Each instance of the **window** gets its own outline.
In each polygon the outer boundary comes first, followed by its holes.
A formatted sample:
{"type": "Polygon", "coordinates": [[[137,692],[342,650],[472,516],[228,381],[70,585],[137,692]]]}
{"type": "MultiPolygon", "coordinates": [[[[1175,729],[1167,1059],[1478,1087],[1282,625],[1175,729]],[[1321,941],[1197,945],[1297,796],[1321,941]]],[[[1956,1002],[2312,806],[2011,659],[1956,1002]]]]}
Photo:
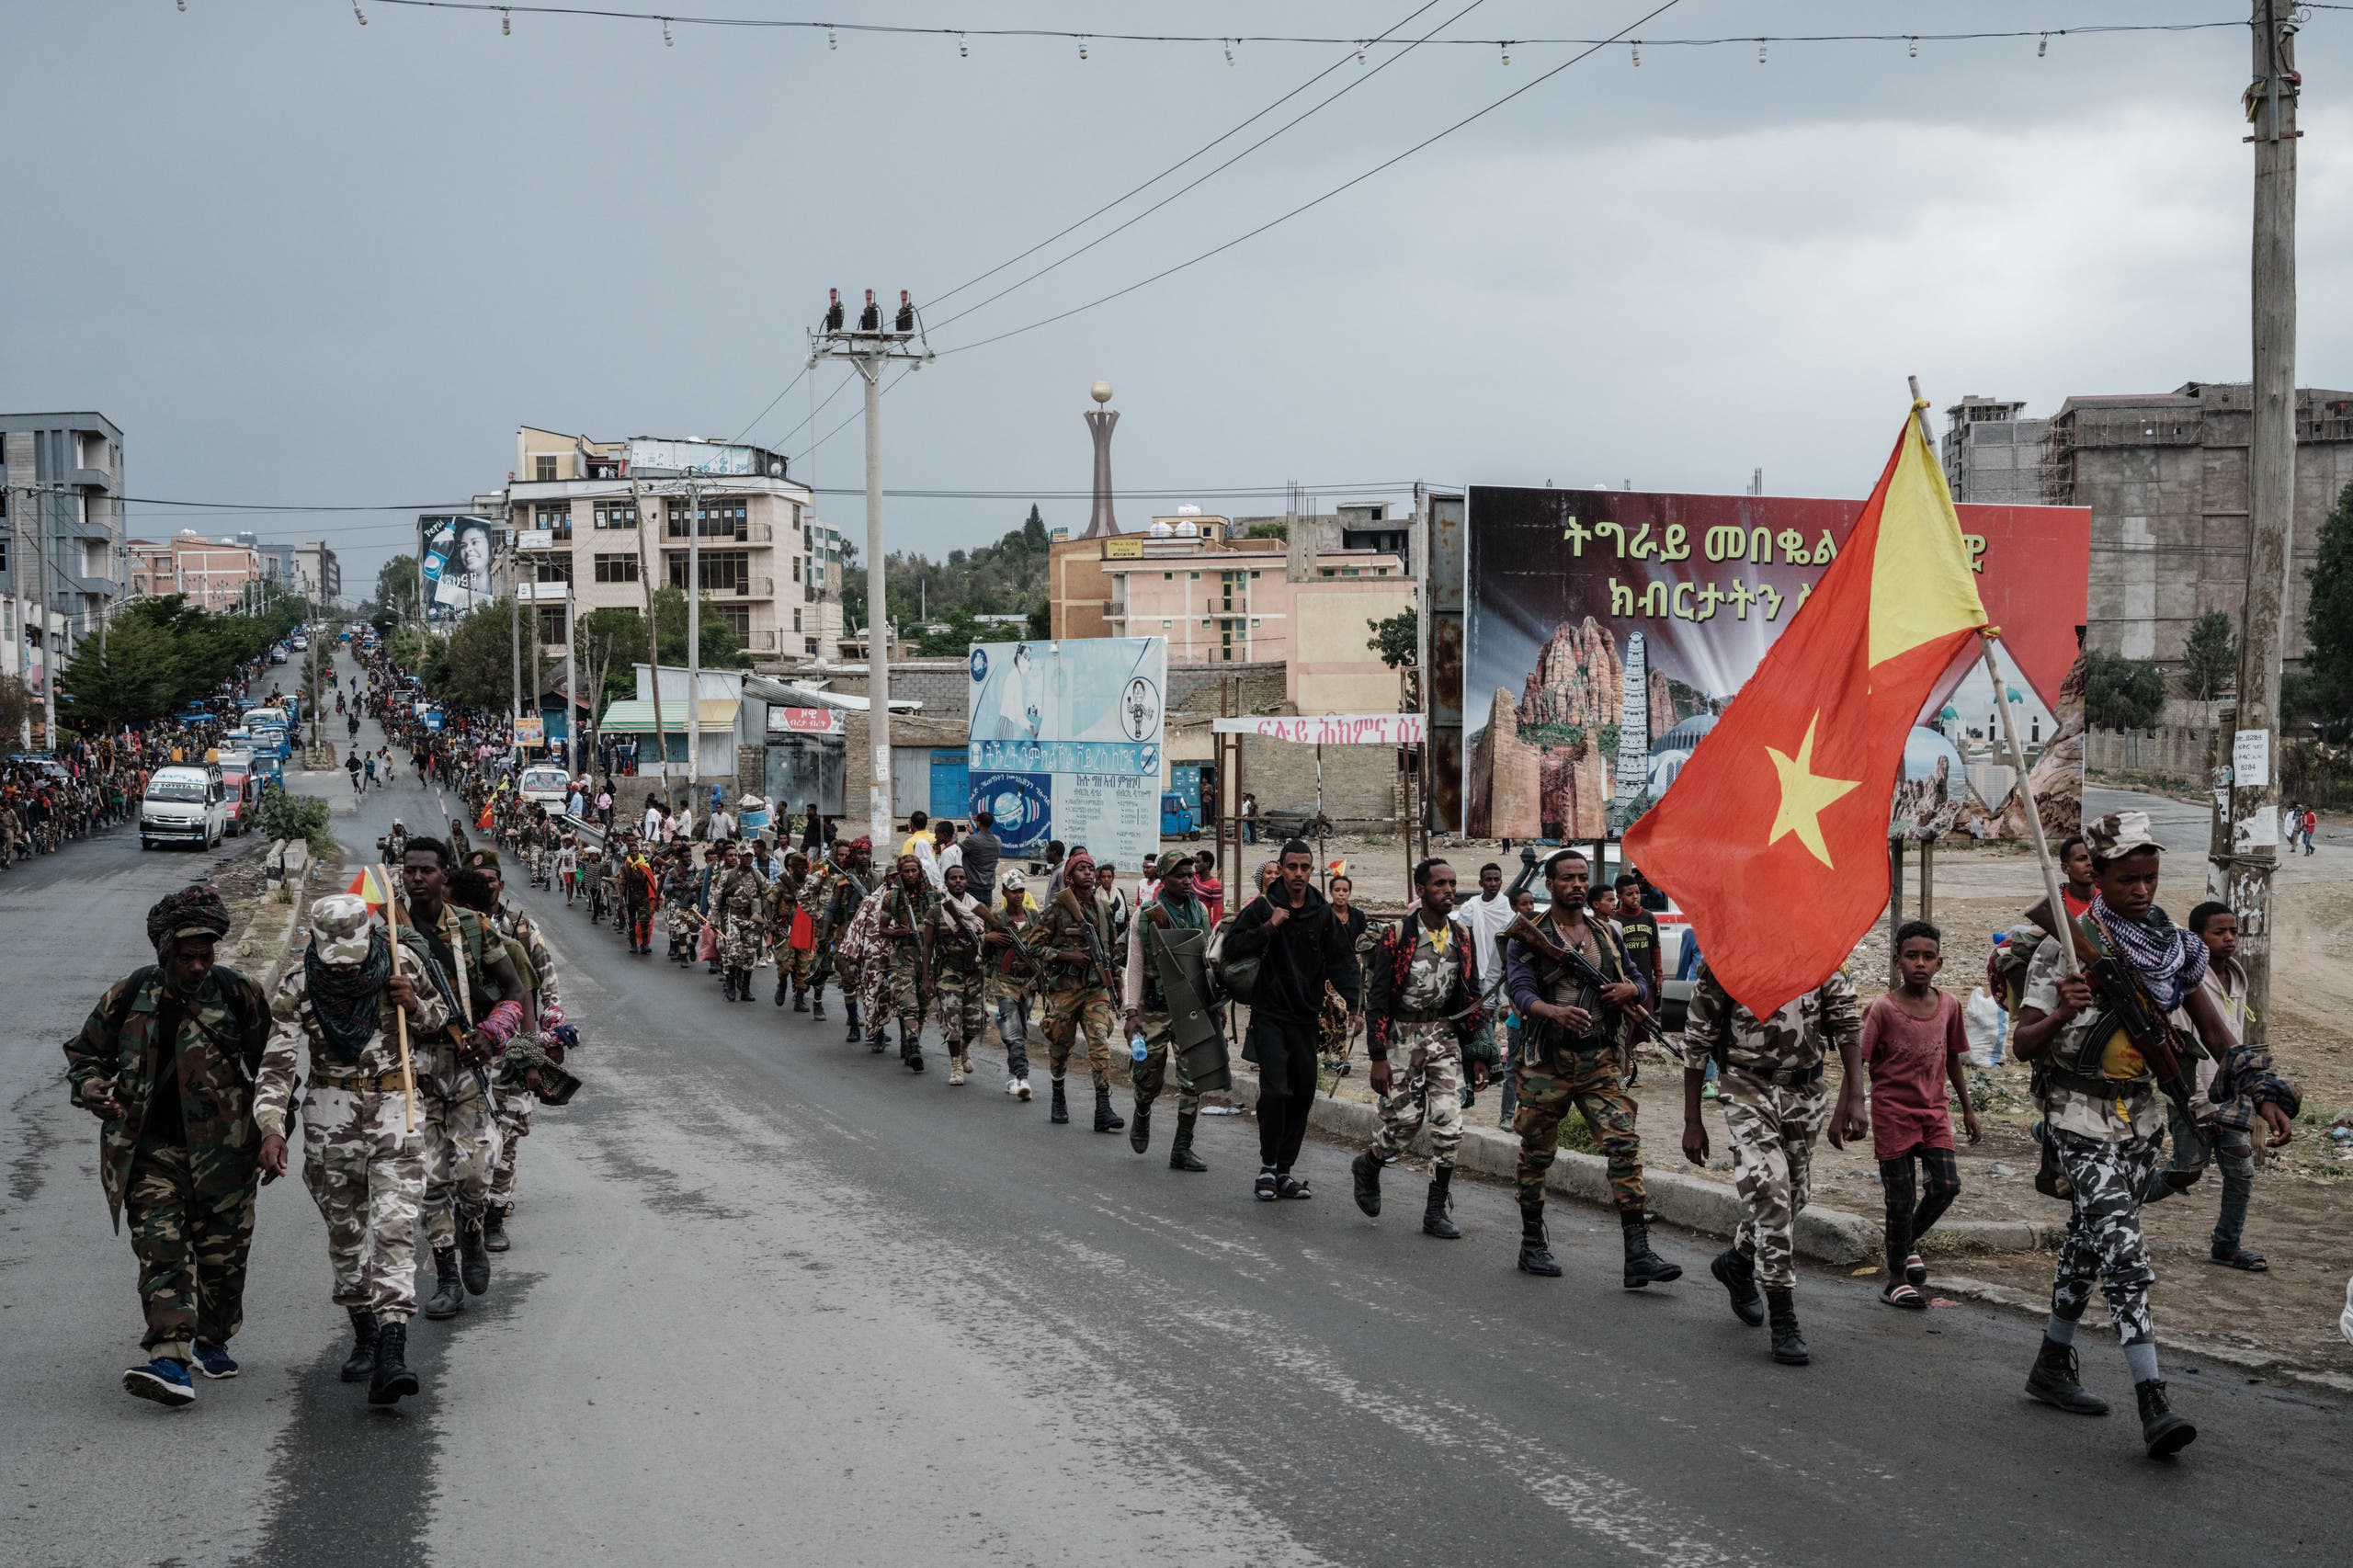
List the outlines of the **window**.
{"type": "Polygon", "coordinates": [[[540,503],[534,505],[531,528],[549,530],[556,542],[568,542],[572,538],[572,519],[570,505],[540,503]]]}
{"type": "Polygon", "coordinates": [[[719,619],[730,628],[739,644],[748,646],[751,635],[750,607],[742,605],[721,604],[711,607],[719,619]]]}
{"type": "Polygon", "coordinates": [[[798,608],[793,610],[792,624],[792,630],[796,632],[802,631],[801,612],[798,608]]]}
{"type": "Polygon", "coordinates": [[[609,554],[600,553],[594,556],[594,580],[598,583],[622,584],[638,582],[640,577],[640,558],[633,554],[609,554]]]}
{"type": "MultiPolygon", "coordinates": [[[[748,594],[750,578],[748,551],[706,551],[700,553],[700,588],[706,594],[748,594]]],[[[671,586],[685,589],[688,580],[688,554],[681,550],[668,553],[668,576],[671,586]]]]}
{"type": "Polygon", "coordinates": [[[1164,572],[1162,575],[1164,582],[1174,581],[1174,572],[1164,572]]]}
{"type": "Polygon", "coordinates": [[[574,583],[573,561],[568,554],[537,557],[534,561],[536,571],[535,581],[541,583],[574,583]]]}
{"type": "Polygon", "coordinates": [[[797,555],[792,558],[792,581],[798,583],[802,580],[801,572],[801,558],[797,555]]]}
{"type": "Polygon", "coordinates": [[[555,482],[558,477],[558,459],[551,454],[535,457],[535,480],[543,483],[555,482]]]}
{"type": "MultiPolygon", "coordinates": [[[[748,540],[748,509],[744,498],[705,497],[700,509],[700,537],[748,540]]],[[[689,498],[677,498],[669,502],[666,532],[669,538],[683,539],[688,537],[688,518],[694,505],[689,498]]]]}
{"type": "Polygon", "coordinates": [[[566,641],[566,607],[562,605],[538,606],[539,624],[539,637],[541,642],[562,644],[566,641]]]}
{"type": "Polygon", "coordinates": [[[633,530],[639,526],[637,510],[633,502],[616,500],[596,502],[592,526],[597,529],[615,528],[633,530]]]}

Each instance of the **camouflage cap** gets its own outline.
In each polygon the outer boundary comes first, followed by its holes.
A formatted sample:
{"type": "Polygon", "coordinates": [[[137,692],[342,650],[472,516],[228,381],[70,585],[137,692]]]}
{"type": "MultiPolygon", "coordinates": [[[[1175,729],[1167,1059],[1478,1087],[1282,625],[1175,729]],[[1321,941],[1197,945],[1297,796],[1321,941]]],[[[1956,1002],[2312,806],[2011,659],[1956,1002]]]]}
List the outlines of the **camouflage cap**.
{"type": "Polygon", "coordinates": [[[2163,846],[2154,838],[2150,815],[2143,811],[2129,810],[2111,812],[2084,824],[2084,835],[2087,847],[2100,861],[2114,860],[2143,849],[2162,851],[2163,846]]]}
{"type": "Polygon", "coordinates": [[[313,946],[322,962],[334,965],[357,965],[366,961],[369,953],[371,914],[366,900],[356,894],[345,892],[327,895],[314,900],[309,912],[313,946]]]}
{"type": "Polygon", "coordinates": [[[484,869],[495,872],[501,869],[500,856],[494,848],[483,847],[472,850],[465,858],[465,868],[472,869],[484,869]]]}
{"type": "Polygon", "coordinates": [[[1019,893],[1025,892],[1027,887],[1026,874],[1017,868],[1005,871],[1000,881],[1001,889],[1007,893],[1019,893]]]}
{"type": "Polygon", "coordinates": [[[1157,878],[1165,880],[1178,865],[1192,866],[1193,860],[1189,854],[1181,850],[1165,851],[1159,858],[1155,869],[1157,878]]]}

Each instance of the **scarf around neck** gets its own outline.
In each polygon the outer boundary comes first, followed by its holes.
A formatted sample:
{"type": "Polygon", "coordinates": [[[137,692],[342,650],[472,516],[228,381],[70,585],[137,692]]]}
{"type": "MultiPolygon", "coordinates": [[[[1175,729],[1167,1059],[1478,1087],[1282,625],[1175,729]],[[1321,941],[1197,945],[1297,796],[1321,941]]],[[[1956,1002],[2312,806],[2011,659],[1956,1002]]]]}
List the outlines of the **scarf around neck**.
{"type": "Polygon", "coordinates": [[[2175,926],[2162,907],[2152,904],[2145,917],[2135,922],[2116,912],[2100,894],[2095,893],[2090,913],[2144,982],[2161,1010],[2169,1012],[2180,1006],[2189,992],[2204,981],[2211,957],[2203,942],[2175,926]]]}
{"type": "Polygon", "coordinates": [[[304,967],[309,998],[330,1057],[340,1065],[355,1065],[381,1024],[381,994],[392,971],[392,951],[381,929],[372,929],[366,960],[348,969],[323,962],[314,947],[305,951],[304,967]]]}

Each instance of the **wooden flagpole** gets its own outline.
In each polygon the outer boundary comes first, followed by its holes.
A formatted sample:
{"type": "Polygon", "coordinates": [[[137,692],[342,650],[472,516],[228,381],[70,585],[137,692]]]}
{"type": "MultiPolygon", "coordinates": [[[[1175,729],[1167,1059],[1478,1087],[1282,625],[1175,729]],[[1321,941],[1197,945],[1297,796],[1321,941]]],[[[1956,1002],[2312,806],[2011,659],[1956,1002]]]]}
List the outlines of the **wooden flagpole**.
{"type": "MultiPolygon", "coordinates": [[[[404,1131],[412,1133],[415,1131],[414,1074],[405,1009],[395,1006],[396,1025],[404,1103],[404,1131]]],[[[399,945],[397,897],[386,866],[381,862],[376,865],[376,872],[386,896],[384,909],[392,951],[392,973],[398,973],[399,945]]]]}

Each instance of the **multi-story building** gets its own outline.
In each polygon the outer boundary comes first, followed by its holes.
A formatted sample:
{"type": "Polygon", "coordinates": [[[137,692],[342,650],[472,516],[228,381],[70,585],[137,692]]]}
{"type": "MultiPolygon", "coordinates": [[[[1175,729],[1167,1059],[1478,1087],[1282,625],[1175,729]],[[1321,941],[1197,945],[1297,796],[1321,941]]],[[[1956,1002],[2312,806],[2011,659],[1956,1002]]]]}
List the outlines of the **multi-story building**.
{"type": "Polygon", "coordinates": [[[845,632],[844,567],[844,536],[838,528],[811,517],[803,522],[803,541],[806,562],[801,585],[803,592],[794,609],[793,625],[781,652],[787,656],[821,656],[839,643],[845,632]]]}
{"type": "Polygon", "coordinates": [[[321,540],[301,543],[293,552],[294,589],[316,605],[335,605],[339,603],[342,593],[339,564],[334,551],[321,540]]]}
{"type": "Polygon", "coordinates": [[[2046,418],[2023,418],[2024,403],[1970,395],[1946,410],[1949,423],[1942,443],[1942,460],[1951,498],[1960,503],[2030,506],[2040,504],[2041,446],[2051,422],[2046,418]]]}
{"type": "Polygon", "coordinates": [[[196,607],[216,613],[235,613],[251,608],[250,588],[264,580],[260,559],[255,548],[227,540],[210,540],[189,529],[158,541],[132,540],[127,543],[131,596],[143,597],[181,595],[196,607]]]}
{"type": "Polygon", "coordinates": [[[93,634],[127,578],[123,561],[123,433],[110,420],[93,411],[0,415],[0,672],[39,679],[48,646],[57,647],[62,664],[80,638],[93,634]]]}
{"type": "MultiPolygon", "coordinates": [[[[517,466],[505,492],[482,499],[515,530],[519,565],[537,583],[568,582],[578,615],[604,608],[643,608],[646,584],[686,588],[690,545],[699,545],[701,594],[750,653],[768,657],[808,652],[807,639],[826,647],[817,610],[824,585],[808,582],[814,521],[811,491],[787,478],[785,459],[762,449],[693,438],[602,441],[526,426],[517,433],[517,466]]],[[[542,606],[546,640],[560,648],[570,635],[561,613],[542,606]]]]}
{"type": "Polygon", "coordinates": [[[224,538],[224,542],[241,545],[255,551],[259,560],[264,581],[280,585],[290,591],[299,591],[296,586],[295,544],[259,540],[256,534],[248,530],[232,533],[224,538]]]}

